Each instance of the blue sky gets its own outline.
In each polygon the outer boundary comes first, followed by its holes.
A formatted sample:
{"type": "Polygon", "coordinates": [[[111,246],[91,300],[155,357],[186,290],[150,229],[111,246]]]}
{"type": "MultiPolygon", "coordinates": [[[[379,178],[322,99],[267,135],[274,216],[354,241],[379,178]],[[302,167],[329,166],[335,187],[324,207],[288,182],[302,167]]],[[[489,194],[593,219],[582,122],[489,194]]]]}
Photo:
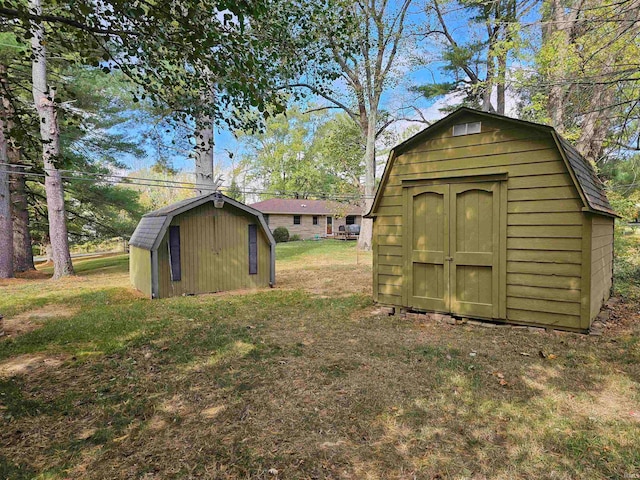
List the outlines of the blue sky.
{"type": "MultiPolygon", "coordinates": [[[[417,94],[409,92],[409,86],[445,81],[446,77],[441,68],[440,49],[436,43],[432,43],[427,51],[424,45],[414,45],[400,54],[398,61],[403,70],[398,81],[393,87],[386,90],[383,96],[381,107],[398,114],[402,111],[403,107],[416,106],[427,119],[434,120],[442,116],[438,110],[448,99],[439,99],[434,102],[419,98],[417,94]],[[425,65],[420,68],[414,67],[416,53],[420,53],[428,59],[425,65]]],[[[242,147],[228,128],[217,128],[215,134],[216,145],[215,152],[215,161],[217,166],[223,170],[229,169],[231,163],[228,152],[232,152],[237,156],[242,155],[242,147]]],[[[447,17],[452,33],[463,42],[470,39],[473,31],[466,19],[458,13],[453,13],[447,17]]],[[[145,146],[149,156],[143,159],[125,158],[124,161],[133,169],[152,165],[157,157],[157,146],[150,144],[145,146]]],[[[193,162],[187,155],[175,153],[165,152],[165,155],[170,158],[174,166],[180,170],[189,172],[193,170],[193,162]]],[[[423,27],[426,20],[424,15],[414,6],[408,28],[413,29],[423,27]]],[[[411,124],[405,120],[398,122],[392,128],[400,132],[411,124]]],[[[415,113],[406,108],[406,117],[418,118],[415,113]]],[[[532,20],[538,16],[537,8],[528,15],[532,20]]],[[[313,96],[309,96],[308,101],[322,102],[313,96]]],[[[341,90],[340,84],[335,84],[336,90],[341,90]]],[[[164,139],[169,140],[170,134],[164,139]]]]}

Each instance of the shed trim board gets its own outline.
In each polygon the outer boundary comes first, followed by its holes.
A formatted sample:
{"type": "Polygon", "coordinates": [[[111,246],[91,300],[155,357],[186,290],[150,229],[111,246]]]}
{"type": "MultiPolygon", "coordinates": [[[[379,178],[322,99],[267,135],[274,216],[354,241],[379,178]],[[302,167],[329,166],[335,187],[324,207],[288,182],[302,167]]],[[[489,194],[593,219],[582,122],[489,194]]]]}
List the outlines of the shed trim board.
{"type": "Polygon", "coordinates": [[[374,300],[384,305],[520,324],[542,326],[582,332],[587,331],[605,300],[609,297],[611,285],[614,212],[591,164],[550,127],[466,108],[462,108],[392,149],[368,217],[373,219],[373,262],[374,300]],[[466,122],[481,122],[479,131],[465,135],[451,135],[451,126],[466,122]]]}
{"type": "Polygon", "coordinates": [[[221,195],[225,203],[249,214],[257,219],[260,226],[270,245],[270,268],[269,277],[271,286],[275,286],[275,250],[276,242],[261,212],[217,192],[208,194],[185,200],[149,213],[145,214],[141,220],[129,243],[134,246],[151,252],[151,274],[152,298],[157,298],[159,294],[159,262],[158,249],[174,217],[212,201],[221,195]]]}

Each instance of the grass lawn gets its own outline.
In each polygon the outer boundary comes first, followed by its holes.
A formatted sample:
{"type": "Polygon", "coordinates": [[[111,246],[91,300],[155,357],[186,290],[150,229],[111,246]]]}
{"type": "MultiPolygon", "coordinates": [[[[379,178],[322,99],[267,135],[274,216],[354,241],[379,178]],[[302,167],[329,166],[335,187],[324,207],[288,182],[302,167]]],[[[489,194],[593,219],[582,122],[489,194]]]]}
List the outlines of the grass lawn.
{"type": "Polygon", "coordinates": [[[44,278],[0,281],[0,307],[9,337],[0,340],[0,479],[224,478],[348,478],[352,479],[519,478],[640,478],[640,354],[638,302],[624,301],[612,312],[618,322],[600,337],[532,333],[509,329],[423,324],[378,314],[371,300],[371,257],[356,253],[354,242],[320,241],[278,245],[277,289],[149,301],[129,288],[126,255],[76,261],[77,277],[54,282],[44,278]]]}

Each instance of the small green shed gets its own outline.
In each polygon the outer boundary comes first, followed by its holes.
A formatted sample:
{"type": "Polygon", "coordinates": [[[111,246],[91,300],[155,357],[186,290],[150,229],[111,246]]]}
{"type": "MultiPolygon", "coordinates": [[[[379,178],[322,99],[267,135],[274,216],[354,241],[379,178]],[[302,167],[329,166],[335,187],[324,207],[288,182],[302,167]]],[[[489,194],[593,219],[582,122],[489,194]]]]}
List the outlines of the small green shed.
{"type": "Polygon", "coordinates": [[[604,302],[609,298],[612,285],[614,212],[590,163],[551,127],[466,108],[461,108],[394,148],[391,152],[369,216],[374,222],[373,232],[374,298],[380,304],[413,310],[584,332],[588,330],[604,302]]]}
{"type": "Polygon", "coordinates": [[[157,298],[271,286],[275,285],[275,241],[261,213],[254,209],[217,192],[182,201],[144,215],[130,239],[130,279],[133,286],[151,298],[157,298]]]}

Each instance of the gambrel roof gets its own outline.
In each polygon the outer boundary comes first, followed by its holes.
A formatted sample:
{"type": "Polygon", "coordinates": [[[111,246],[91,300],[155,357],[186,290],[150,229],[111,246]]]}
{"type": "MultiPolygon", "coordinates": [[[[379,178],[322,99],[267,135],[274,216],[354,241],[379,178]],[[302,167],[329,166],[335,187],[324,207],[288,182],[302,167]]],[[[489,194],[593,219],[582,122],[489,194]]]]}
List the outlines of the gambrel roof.
{"type": "MultiPolygon", "coordinates": [[[[197,207],[207,202],[215,200],[216,192],[188,199],[164,207],[146,214],[142,217],[131,238],[128,244],[148,250],[153,250],[157,249],[173,217],[197,207]]],[[[261,226],[271,245],[275,245],[275,241],[267,225],[261,212],[222,194],[222,197],[226,203],[255,217],[261,226]]]]}
{"type": "Polygon", "coordinates": [[[385,170],[370,211],[366,216],[374,216],[377,209],[390,172],[396,157],[408,149],[417,142],[422,140],[436,129],[455,121],[459,117],[464,114],[473,114],[492,118],[547,132],[551,135],[555,142],[578,192],[583,202],[585,210],[609,216],[617,216],[608,200],[602,183],[599,179],[591,163],[586,159],[565,139],[560,136],[553,127],[517,119],[497,114],[477,110],[462,106],[449,115],[438,121],[392,149],[385,170]]]}

